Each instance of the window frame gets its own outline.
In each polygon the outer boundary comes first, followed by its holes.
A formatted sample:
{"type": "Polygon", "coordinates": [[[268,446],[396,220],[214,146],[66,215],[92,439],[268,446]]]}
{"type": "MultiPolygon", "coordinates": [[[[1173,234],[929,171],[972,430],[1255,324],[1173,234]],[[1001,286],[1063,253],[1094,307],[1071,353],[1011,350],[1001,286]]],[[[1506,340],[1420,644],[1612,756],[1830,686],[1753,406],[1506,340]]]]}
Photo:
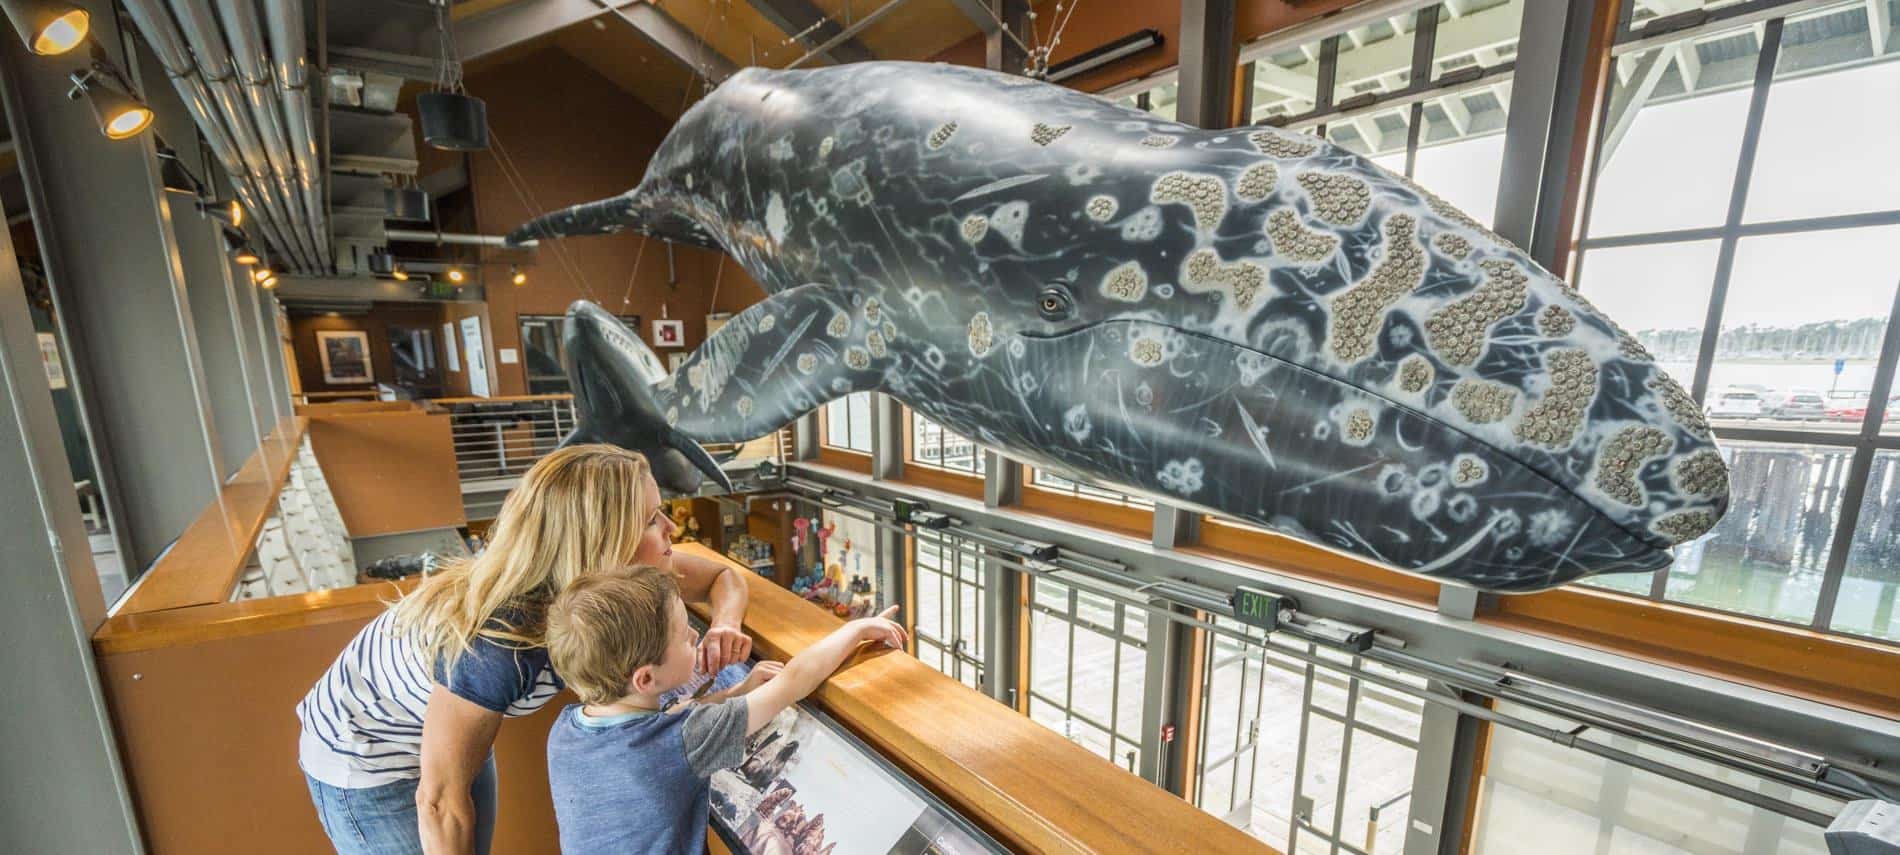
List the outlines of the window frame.
{"type": "Polygon", "coordinates": [[[901,426],[902,463],[898,480],[924,487],[981,499],[984,490],[986,449],[971,438],[962,437],[972,443],[978,466],[976,472],[967,472],[937,463],[918,459],[915,454],[916,419],[921,418],[934,424],[946,435],[962,436],[923,416],[917,416],[910,407],[899,404],[902,413],[901,426]]]}
{"type": "MultiPolygon", "coordinates": [[[[1592,150],[1590,176],[1579,188],[1578,238],[1572,243],[1568,277],[1586,298],[1591,295],[1581,279],[1591,251],[1636,246],[1659,246],[1719,239],[1714,276],[1689,391],[1699,405],[1707,400],[1739,245],[1743,238],[1792,234],[1814,234],[1900,223],[1900,205],[1885,211],[1755,222],[1745,220],[1748,192],[1789,17],[1836,8],[1837,3],[1788,10],[1786,0],[1760,0],[1729,5],[1691,18],[1653,18],[1640,27],[1631,26],[1632,4],[1623,5],[1616,40],[1608,51],[1612,59],[1645,50],[1663,51],[1705,35],[1732,32],[1753,21],[1759,35],[1759,47],[1734,175],[1727,214],[1722,225],[1591,237],[1586,234],[1604,164],[1600,137],[1592,150]]],[[[1882,435],[1883,412],[1871,404],[1855,431],[1746,426],[1710,420],[1715,439],[1853,449],[1813,616],[1806,622],[1791,622],[1665,599],[1671,566],[1655,572],[1646,595],[1588,588],[1590,594],[1667,607],[1682,620],[1694,612],[1730,616],[1791,631],[1806,630],[1814,636],[1862,639],[1876,645],[1900,646],[1900,641],[1849,634],[1833,629],[1833,619],[1874,456],[1880,450],[1900,450],[1900,434],[1882,435]]],[[[1900,289],[1896,287],[1869,391],[1869,401],[1885,401],[1892,395],[1896,360],[1900,355],[1900,289]]],[[[1582,591],[1566,589],[1533,595],[1571,604],[1581,613],[1595,612],[1595,601],[1578,598],[1582,591]]],[[[1606,81],[1597,121],[1598,135],[1608,134],[1612,106],[1606,81]]]]}
{"type": "MultiPolygon", "coordinates": [[[[829,434],[829,401],[815,409],[816,450],[818,462],[869,475],[872,470],[873,452],[832,445],[828,442],[829,434]]],[[[876,441],[874,435],[871,440],[874,450],[876,441]]]]}
{"type": "Polygon", "coordinates": [[[910,639],[910,653],[922,662],[921,647],[928,645],[942,652],[943,657],[953,663],[952,671],[936,670],[981,692],[987,665],[984,655],[966,652],[983,644],[986,630],[984,609],[990,581],[988,571],[980,557],[967,556],[971,547],[953,543],[953,536],[919,529],[905,538],[905,550],[907,578],[905,591],[909,601],[903,610],[910,639]],[[918,581],[927,572],[941,576],[939,625],[952,624],[951,638],[932,638],[917,626],[920,599],[918,581]],[[924,567],[919,547],[926,537],[931,539],[941,555],[951,555],[951,569],[924,567]],[[962,615],[962,588],[967,587],[974,591],[976,615],[962,615]],[[963,622],[967,618],[973,621],[975,642],[960,649],[956,646],[966,641],[963,622]],[[967,559],[975,562],[973,580],[963,579],[961,563],[967,559]],[[942,612],[942,593],[946,586],[950,594],[950,615],[947,621],[942,612]],[[974,676],[974,685],[961,679],[966,667],[974,676]]]}

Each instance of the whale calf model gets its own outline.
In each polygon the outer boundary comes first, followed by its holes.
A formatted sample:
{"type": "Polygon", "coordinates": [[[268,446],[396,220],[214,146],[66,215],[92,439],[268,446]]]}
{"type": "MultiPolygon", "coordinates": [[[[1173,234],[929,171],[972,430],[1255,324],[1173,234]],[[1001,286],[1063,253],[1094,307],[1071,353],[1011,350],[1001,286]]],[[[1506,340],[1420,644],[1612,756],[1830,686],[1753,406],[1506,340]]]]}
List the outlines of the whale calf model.
{"type": "Polygon", "coordinates": [[[723,475],[697,443],[753,439],[851,391],[880,390],[948,428],[1029,464],[1271,528],[1417,574],[1494,591],[1536,591],[1596,573],[1657,570],[1670,562],[1670,547],[1708,532],[1728,506],[1728,471],[1697,405],[1625,331],[1515,247],[1422,188],[1324,140],[1270,128],[1202,131],[1053,85],[960,66],[875,62],[804,71],[743,70],[687,112],[664,140],[639,186],[623,195],[553,213],[517,228],[513,241],[628,230],[729,252],[771,295],[729,321],[669,377],[639,338],[598,307],[579,302],[569,311],[565,342],[581,424],[571,441],[609,441],[652,454],[663,484],[684,491],[723,475]]]}

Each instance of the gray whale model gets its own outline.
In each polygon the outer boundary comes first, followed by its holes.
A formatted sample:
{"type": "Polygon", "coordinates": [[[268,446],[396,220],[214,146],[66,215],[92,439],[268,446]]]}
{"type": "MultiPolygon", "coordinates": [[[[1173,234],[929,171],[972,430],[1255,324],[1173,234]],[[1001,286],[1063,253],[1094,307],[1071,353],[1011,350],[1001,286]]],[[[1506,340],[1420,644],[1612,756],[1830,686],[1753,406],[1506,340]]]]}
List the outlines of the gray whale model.
{"type": "Polygon", "coordinates": [[[574,439],[611,441],[653,453],[667,486],[687,490],[718,469],[696,444],[762,436],[826,402],[858,390],[881,390],[953,430],[1027,463],[1268,527],[1408,571],[1492,591],[1533,591],[1595,573],[1654,570],[1670,563],[1669,547],[1708,532],[1728,505],[1728,472],[1697,406],[1625,331],[1516,248],[1423,189],[1323,140],[1270,128],[1202,131],[1037,81],[947,65],[863,63],[793,73],[746,69],[687,112],[664,140],[640,185],[624,195],[550,214],[516,229],[514,240],[629,230],[728,251],[771,295],[714,333],[672,377],[613,317],[585,302],[570,310],[566,346],[583,423],[574,439]]]}

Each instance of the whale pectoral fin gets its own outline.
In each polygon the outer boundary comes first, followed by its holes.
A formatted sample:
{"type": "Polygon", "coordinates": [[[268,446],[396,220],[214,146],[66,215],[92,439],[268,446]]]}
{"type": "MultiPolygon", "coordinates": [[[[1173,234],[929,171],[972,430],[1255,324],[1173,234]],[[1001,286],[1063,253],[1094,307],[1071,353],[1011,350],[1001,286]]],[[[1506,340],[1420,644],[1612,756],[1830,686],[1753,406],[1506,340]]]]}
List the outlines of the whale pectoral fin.
{"type": "Polygon", "coordinates": [[[569,309],[564,337],[565,362],[576,409],[576,427],[562,442],[563,447],[584,443],[608,443],[646,454],[656,481],[667,490],[682,494],[695,492],[700,487],[702,473],[730,492],[732,483],[714,459],[694,441],[665,423],[666,407],[655,385],[665,381],[664,369],[648,347],[618,319],[588,301],[578,301],[569,309]]]}
{"type": "Polygon", "coordinates": [[[655,387],[666,397],[670,424],[685,435],[703,442],[737,442],[764,436],[825,403],[857,391],[879,388],[898,351],[891,339],[896,331],[876,299],[833,285],[809,284],[782,291],[738,314],[706,340],[674,375],[655,387]]]}

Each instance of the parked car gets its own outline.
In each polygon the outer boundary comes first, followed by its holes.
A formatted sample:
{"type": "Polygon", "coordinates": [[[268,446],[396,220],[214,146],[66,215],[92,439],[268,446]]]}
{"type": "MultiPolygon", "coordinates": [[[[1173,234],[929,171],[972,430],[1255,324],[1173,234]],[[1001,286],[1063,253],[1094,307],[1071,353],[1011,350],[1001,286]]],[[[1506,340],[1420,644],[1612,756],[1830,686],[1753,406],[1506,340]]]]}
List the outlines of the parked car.
{"type": "Polygon", "coordinates": [[[1870,398],[1864,393],[1836,393],[1829,396],[1824,417],[1831,421],[1859,422],[1865,418],[1870,398]]]}
{"type": "Polygon", "coordinates": [[[1761,395],[1754,391],[1737,387],[1731,387],[1724,390],[1710,401],[1706,409],[1707,415],[1713,418],[1746,419],[1761,417],[1763,413],[1763,404],[1761,395]]]}
{"type": "Polygon", "coordinates": [[[1789,390],[1786,394],[1767,397],[1766,415],[1772,418],[1795,420],[1818,420],[1825,417],[1827,403],[1825,398],[1818,390],[1797,388],[1789,390]]]}

